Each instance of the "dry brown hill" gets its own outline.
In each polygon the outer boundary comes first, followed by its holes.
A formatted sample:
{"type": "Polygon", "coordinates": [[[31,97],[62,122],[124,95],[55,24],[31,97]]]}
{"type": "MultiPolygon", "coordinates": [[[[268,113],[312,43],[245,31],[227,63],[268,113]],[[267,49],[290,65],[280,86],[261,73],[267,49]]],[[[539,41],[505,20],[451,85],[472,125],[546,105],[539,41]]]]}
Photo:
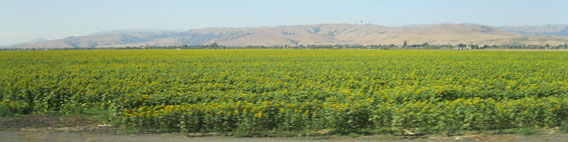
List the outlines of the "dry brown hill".
{"type": "Polygon", "coordinates": [[[57,48],[90,47],[100,48],[111,47],[165,46],[198,45],[217,43],[220,45],[231,46],[262,45],[302,45],[315,44],[319,45],[342,44],[353,44],[366,45],[389,44],[401,45],[405,40],[410,44],[421,44],[426,42],[431,45],[442,44],[449,44],[453,45],[462,43],[469,44],[497,45],[510,44],[534,44],[543,45],[545,44],[556,45],[568,43],[568,37],[558,36],[547,36],[523,35],[505,31],[498,28],[483,25],[473,24],[448,24],[420,25],[397,27],[390,27],[368,24],[364,25],[344,24],[321,24],[317,25],[305,25],[270,27],[217,28],[210,28],[198,29],[182,32],[129,32],[125,33],[117,32],[106,34],[97,34],[75,37],[70,37],[63,39],[19,44],[8,47],[11,48],[57,48]]]}

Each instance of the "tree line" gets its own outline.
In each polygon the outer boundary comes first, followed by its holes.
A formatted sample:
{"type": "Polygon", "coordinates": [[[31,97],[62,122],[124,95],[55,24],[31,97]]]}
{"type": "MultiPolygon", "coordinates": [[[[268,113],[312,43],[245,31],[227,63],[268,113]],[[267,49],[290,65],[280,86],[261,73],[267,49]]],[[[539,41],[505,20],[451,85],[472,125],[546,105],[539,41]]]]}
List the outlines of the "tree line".
{"type": "Polygon", "coordinates": [[[557,45],[551,45],[547,44],[543,45],[528,45],[516,44],[494,45],[488,45],[466,44],[463,43],[455,45],[446,44],[442,45],[432,45],[426,42],[422,44],[409,44],[405,41],[402,46],[393,44],[362,45],[356,44],[350,44],[320,45],[299,45],[295,46],[289,45],[259,45],[237,46],[225,46],[214,43],[206,45],[192,45],[170,46],[149,46],[127,47],[110,47],[106,48],[86,47],[60,48],[28,48],[24,49],[20,48],[0,48],[0,50],[79,50],[102,49],[382,49],[386,50],[391,49],[445,49],[468,50],[491,49],[568,49],[568,43],[557,45]]]}

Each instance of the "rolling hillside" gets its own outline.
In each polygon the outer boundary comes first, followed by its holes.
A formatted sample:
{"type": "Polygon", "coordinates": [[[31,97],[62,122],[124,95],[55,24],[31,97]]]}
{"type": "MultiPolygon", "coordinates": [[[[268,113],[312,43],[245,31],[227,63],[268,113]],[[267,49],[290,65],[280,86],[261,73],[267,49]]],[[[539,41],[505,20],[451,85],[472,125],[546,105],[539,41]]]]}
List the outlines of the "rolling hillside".
{"type": "Polygon", "coordinates": [[[119,47],[162,46],[199,45],[216,43],[227,46],[266,45],[302,45],[315,44],[319,45],[342,44],[377,45],[378,44],[390,44],[401,45],[405,40],[410,44],[421,44],[426,42],[429,44],[449,44],[453,45],[462,43],[469,44],[499,45],[506,44],[534,44],[543,45],[545,44],[556,45],[568,43],[568,37],[560,36],[538,35],[531,35],[515,33],[510,30],[506,31],[505,28],[499,28],[475,24],[446,24],[424,25],[416,25],[397,27],[389,27],[385,26],[368,24],[364,25],[344,24],[320,24],[318,25],[304,25],[269,27],[216,28],[205,28],[179,32],[171,31],[143,31],[139,32],[131,31],[119,31],[103,32],[82,36],[74,36],[62,39],[24,43],[10,46],[5,46],[5,48],[60,48],[89,47],[96,48],[119,47]]]}

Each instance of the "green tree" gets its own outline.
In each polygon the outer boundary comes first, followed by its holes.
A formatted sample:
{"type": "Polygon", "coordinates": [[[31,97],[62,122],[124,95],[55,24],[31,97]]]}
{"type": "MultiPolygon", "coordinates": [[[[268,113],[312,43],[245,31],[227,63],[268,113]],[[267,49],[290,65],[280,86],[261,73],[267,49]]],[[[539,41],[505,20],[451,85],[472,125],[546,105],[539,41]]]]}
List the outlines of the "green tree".
{"type": "Polygon", "coordinates": [[[545,45],[546,49],[549,49],[551,47],[549,46],[551,45],[547,44],[545,45]]]}
{"type": "Polygon", "coordinates": [[[460,50],[468,46],[465,44],[460,43],[460,44],[457,45],[458,49],[460,49],[460,50]]]}
{"type": "Polygon", "coordinates": [[[217,43],[215,41],[211,46],[214,48],[218,48],[219,47],[217,43]]]}
{"type": "Polygon", "coordinates": [[[468,46],[472,49],[478,49],[479,47],[480,46],[473,44],[471,44],[468,46]]]}

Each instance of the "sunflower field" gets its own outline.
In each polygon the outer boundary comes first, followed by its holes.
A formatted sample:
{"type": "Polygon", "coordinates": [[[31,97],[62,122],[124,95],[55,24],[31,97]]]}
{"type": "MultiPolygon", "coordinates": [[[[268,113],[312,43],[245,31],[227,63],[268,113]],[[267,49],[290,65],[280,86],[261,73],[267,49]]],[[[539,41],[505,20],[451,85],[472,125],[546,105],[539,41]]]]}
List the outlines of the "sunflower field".
{"type": "Polygon", "coordinates": [[[406,130],[431,133],[437,132],[475,131],[533,127],[540,128],[555,128],[568,119],[568,52],[524,51],[458,51],[436,50],[342,50],[221,49],[217,50],[69,50],[47,51],[0,51],[0,106],[3,112],[21,114],[33,113],[68,112],[89,108],[99,108],[109,111],[117,124],[138,129],[173,132],[296,131],[332,129],[337,132],[359,132],[366,131],[381,132],[406,130]]]}

